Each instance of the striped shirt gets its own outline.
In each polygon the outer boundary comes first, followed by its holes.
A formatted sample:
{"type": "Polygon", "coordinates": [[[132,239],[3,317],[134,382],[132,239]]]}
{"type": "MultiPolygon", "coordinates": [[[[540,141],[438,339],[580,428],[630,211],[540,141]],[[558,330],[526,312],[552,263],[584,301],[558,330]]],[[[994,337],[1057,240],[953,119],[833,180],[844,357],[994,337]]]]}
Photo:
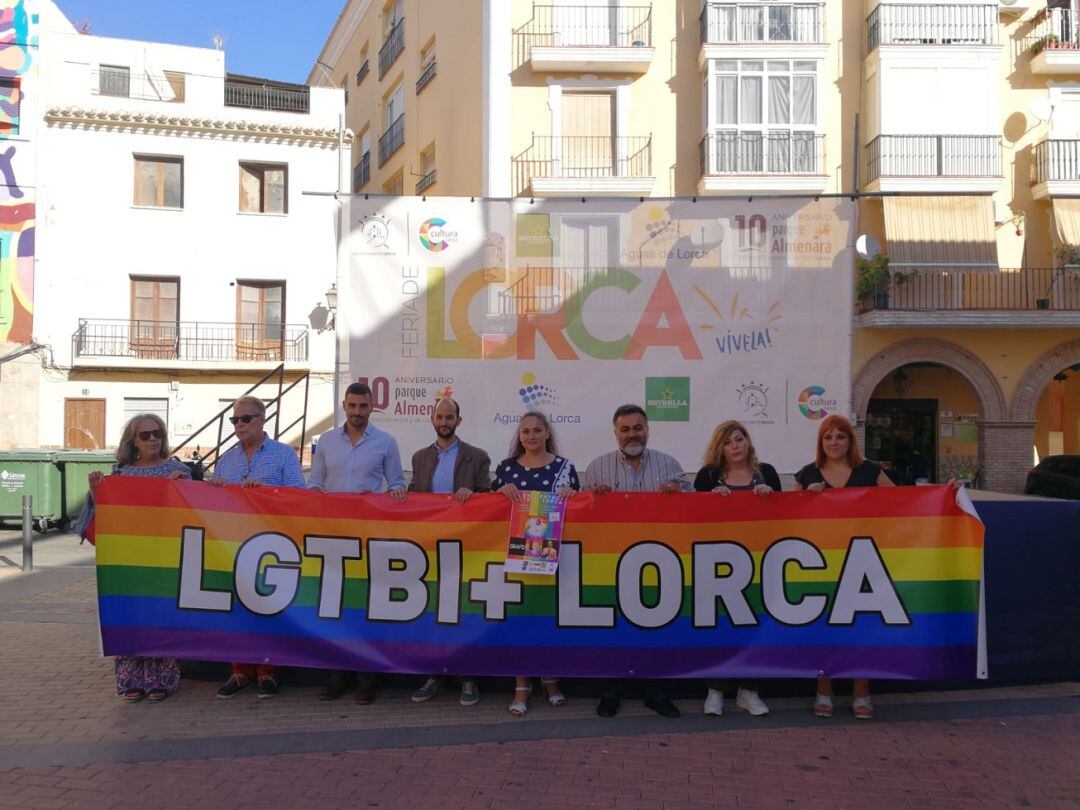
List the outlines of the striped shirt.
{"type": "Polygon", "coordinates": [[[262,443],[249,459],[241,444],[237,443],[222,455],[215,465],[214,476],[223,480],[228,484],[239,484],[250,477],[263,486],[305,487],[304,477],[297,453],[293,447],[271,439],[264,433],[262,443]]]}
{"type": "Polygon", "coordinates": [[[685,479],[683,468],[673,456],[647,448],[642,453],[640,466],[636,469],[620,451],[614,451],[603,455],[593,460],[585,471],[584,484],[586,490],[605,483],[616,491],[632,492],[658,492],[661,485],[669,482],[677,484],[682,491],[693,491],[692,485],[685,479]]]}

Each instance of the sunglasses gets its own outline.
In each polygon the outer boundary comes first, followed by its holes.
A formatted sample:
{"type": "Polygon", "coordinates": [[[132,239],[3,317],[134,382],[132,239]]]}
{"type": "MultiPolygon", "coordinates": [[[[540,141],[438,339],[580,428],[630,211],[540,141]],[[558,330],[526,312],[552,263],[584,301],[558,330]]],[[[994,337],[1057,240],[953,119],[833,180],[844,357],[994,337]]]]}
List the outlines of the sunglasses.
{"type": "Polygon", "coordinates": [[[143,441],[148,441],[152,439],[161,439],[163,435],[163,431],[159,429],[153,429],[155,430],[143,431],[139,431],[137,434],[138,438],[143,441]]]}
{"type": "Polygon", "coordinates": [[[258,414],[247,414],[245,415],[228,417],[231,424],[235,426],[239,423],[248,424],[253,420],[262,417],[258,414]]]}

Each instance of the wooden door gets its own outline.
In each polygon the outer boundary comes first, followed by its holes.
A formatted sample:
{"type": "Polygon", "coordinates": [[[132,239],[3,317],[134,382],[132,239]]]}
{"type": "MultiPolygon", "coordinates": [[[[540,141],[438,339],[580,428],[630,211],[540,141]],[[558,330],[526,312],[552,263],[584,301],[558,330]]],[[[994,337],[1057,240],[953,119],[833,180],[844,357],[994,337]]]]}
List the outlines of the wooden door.
{"type": "Polygon", "coordinates": [[[562,93],[562,113],[560,146],[562,166],[562,176],[575,177],[605,177],[615,175],[614,123],[615,97],[611,92],[562,93]]]}
{"type": "Polygon", "coordinates": [[[66,449],[79,449],[96,450],[103,449],[105,445],[105,399],[64,399],[64,445],[66,449]]]}
{"type": "Polygon", "coordinates": [[[284,334],[285,284],[280,282],[237,282],[237,360],[280,361],[284,359],[284,334]]]}

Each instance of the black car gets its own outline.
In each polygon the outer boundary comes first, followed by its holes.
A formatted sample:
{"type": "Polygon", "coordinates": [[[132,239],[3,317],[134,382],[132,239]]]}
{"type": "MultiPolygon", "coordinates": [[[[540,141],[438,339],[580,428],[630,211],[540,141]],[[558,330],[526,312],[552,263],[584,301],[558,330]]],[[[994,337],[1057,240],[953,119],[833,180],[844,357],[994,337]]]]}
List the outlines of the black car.
{"type": "Polygon", "coordinates": [[[1028,473],[1025,494],[1056,498],[1080,500],[1080,455],[1059,455],[1047,457],[1028,473]]]}

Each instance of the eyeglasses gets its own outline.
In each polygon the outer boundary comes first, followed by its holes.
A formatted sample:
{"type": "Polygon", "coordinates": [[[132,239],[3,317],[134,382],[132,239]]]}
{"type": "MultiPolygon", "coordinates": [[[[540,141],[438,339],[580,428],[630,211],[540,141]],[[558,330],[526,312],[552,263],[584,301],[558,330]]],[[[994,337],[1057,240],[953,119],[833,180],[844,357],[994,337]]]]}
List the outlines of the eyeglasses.
{"type": "Polygon", "coordinates": [[[153,429],[155,430],[144,431],[140,431],[136,434],[138,438],[143,441],[148,441],[152,439],[161,439],[163,435],[163,431],[159,429],[153,429]]]}
{"type": "Polygon", "coordinates": [[[247,414],[239,416],[233,416],[229,417],[229,421],[235,426],[239,423],[249,424],[253,419],[261,418],[261,414],[247,414]]]}

